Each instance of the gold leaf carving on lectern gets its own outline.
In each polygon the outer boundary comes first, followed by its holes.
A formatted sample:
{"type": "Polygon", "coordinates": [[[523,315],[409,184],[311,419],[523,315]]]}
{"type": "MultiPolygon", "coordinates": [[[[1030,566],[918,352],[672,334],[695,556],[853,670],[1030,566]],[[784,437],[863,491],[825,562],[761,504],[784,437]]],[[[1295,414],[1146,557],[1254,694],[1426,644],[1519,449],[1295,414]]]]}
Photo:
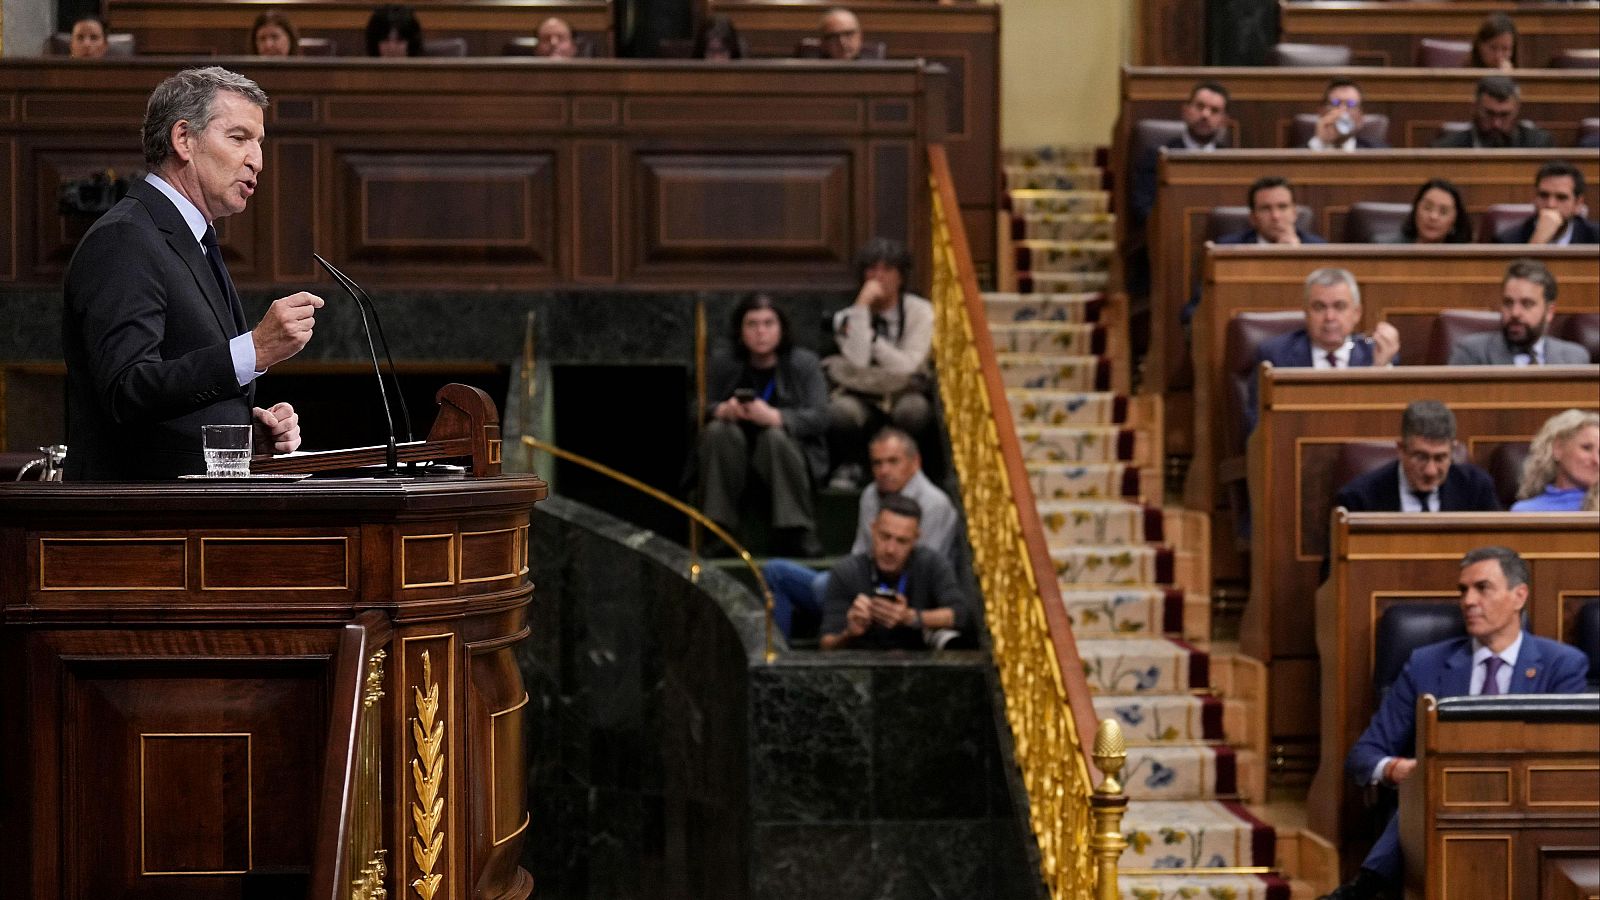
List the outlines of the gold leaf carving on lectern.
{"type": "Polygon", "coordinates": [[[439,687],[432,677],[430,652],[422,651],[423,686],[414,687],[416,715],[412,719],[412,730],[417,750],[410,767],[416,799],[411,809],[415,829],[412,841],[412,856],[422,875],[410,883],[422,900],[432,900],[440,885],[443,875],[434,871],[444,847],[444,835],[440,827],[445,802],[439,795],[443,783],[445,768],[445,724],[439,717],[439,687]]]}

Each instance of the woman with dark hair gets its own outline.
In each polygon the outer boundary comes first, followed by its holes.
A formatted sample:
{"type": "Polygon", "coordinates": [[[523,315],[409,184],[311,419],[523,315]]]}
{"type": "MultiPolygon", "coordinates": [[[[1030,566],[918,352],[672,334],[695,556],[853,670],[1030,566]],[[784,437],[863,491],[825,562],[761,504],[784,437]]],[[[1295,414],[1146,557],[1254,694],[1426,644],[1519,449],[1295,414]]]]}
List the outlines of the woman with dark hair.
{"type": "Polygon", "coordinates": [[[712,404],[699,440],[698,454],[702,509],[730,532],[738,526],[740,509],[752,473],[770,492],[773,554],[810,557],[820,555],[813,510],[811,482],[826,472],[827,389],[816,354],[792,345],[787,318],[768,296],[758,293],[739,302],[730,320],[731,352],[714,356],[707,365],[706,396],[712,404]]]}
{"type": "Polygon", "coordinates": [[[875,237],[856,256],[856,269],[861,286],[852,305],[834,314],[833,327],[840,354],[824,359],[825,370],[835,389],[829,404],[829,441],[837,469],[829,486],[840,488],[859,487],[865,476],[866,437],[889,423],[913,435],[924,435],[932,420],[929,362],[934,320],[932,303],[906,290],[912,258],[903,243],[875,237]]]}
{"type": "Polygon", "coordinates": [[[1472,41],[1472,48],[1468,66],[1476,68],[1488,68],[1508,71],[1514,69],[1518,33],[1513,20],[1503,12],[1495,12],[1486,17],[1472,41]]]}
{"type": "Polygon", "coordinates": [[[695,38],[692,56],[696,59],[715,61],[725,61],[743,58],[742,42],[729,16],[717,15],[703,22],[698,29],[695,38]]]}
{"type": "Polygon", "coordinates": [[[424,44],[421,25],[410,6],[391,4],[377,8],[369,19],[365,32],[368,56],[391,58],[422,56],[424,44]]]}
{"type": "Polygon", "coordinates": [[[105,21],[97,15],[91,13],[79,16],[73,23],[70,33],[69,54],[71,58],[82,59],[100,59],[106,55],[108,48],[108,31],[105,21]]]}
{"type": "Polygon", "coordinates": [[[296,29],[285,15],[275,10],[267,10],[257,17],[251,29],[250,49],[255,55],[267,57],[285,57],[296,56],[299,52],[298,35],[296,29]]]}
{"type": "Polygon", "coordinates": [[[1472,243],[1471,225],[1459,189],[1448,179],[1434,178],[1422,184],[1414,198],[1410,213],[1401,227],[1401,243],[1472,243]]]}

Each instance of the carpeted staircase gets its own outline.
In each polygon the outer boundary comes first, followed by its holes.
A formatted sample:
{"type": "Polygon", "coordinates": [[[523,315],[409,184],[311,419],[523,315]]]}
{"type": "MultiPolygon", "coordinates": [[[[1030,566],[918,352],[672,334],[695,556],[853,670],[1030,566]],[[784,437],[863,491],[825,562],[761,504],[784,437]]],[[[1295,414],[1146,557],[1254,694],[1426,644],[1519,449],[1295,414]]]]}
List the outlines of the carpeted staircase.
{"type": "Polygon", "coordinates": [[[1099,716],[1120,721],[1131,745],[1123,782],[1132,801],[1123,827],[1130,846],[1122,857],[1121,895],[1142,900],[1197,897],[1278,900],[1315,896],[1317,886],[1292,879],[1300,842],[1284,847],[1278,831],[1244,806],[1265,800],[1264,669],[1257,661],[1209,646],[1209,525],[1203,514],[1163,505],[1160,397],[1129,395],[1125,297],[1106,292],[1114,226],[1093,151],[1054,148],[1006,154],[1007,213],[1002,215],[1001,286],[1006,291],[985,295],[988,319],[1047,541],[1099,716]]]}

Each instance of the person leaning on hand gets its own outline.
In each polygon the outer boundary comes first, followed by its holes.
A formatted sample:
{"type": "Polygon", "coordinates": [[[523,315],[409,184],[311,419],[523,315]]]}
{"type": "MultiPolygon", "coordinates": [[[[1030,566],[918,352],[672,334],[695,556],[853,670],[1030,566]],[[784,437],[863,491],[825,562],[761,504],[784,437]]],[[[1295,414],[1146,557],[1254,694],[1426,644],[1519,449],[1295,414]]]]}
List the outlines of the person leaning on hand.
{"type": "Polygon", "coordinates": [[[288,403],[255,408],[255,378],[299,352],[310,340],[322,299],[304,291],[274,301],[259,324],[250,329],[217,241],[215,220],[242,212],[257,188],[263,167],[265,93],[251,80],[217,67],[185,70],[163,81],[150,96],[142,130],[148,176],[91,227],[73,253],[64,283],[62,341],[67,373],[68,441],[65,477],[74,480],[160,479],[205,472],[200,435],[204,424],[254,424],[257,452],[291,452],[300,445],[299,417],[288,403]]]}

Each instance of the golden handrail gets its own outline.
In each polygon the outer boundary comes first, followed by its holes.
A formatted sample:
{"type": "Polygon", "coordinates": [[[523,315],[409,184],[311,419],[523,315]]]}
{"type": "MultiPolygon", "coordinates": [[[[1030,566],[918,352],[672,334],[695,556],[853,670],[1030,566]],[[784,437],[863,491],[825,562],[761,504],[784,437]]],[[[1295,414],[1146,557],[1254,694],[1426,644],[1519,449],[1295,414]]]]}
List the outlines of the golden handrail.
{"type": "MultiPolygon", "coordinates": [[[[575,463],[651,497],[686,515],[694,522],[708,529],[735,550],[754,577],[761,593],[765,615],[764,642],[764,660],[769,663],[776,659],[774,640],[773,596],[765,579],[748,550],[712,519],[699,510],[651,486],[599,462],[563,449],[528,435],[523,435],[521,439],[524,446],[575,463]]],[[[701,566],[696,548],[691,548],[690,579],[692,583],[698,583],[701,566]]]]}
{"type": "Polygon", "coordinates": [[[1096,886],[1096,859],[1091,850],[1091,766],[1083,737],[1095,733],[1096,724],[1090,694],[1044,538],[996,360],[944,149],[936,144],[928,146],[934,238],[932,299],[936,310],[935,344],[939,389],[968,523],[968,532],[1018,762],[1028,794],[1031,822],[1040,849],[1041,877],[1054,898],[1088,897],[1096,886]]]}

